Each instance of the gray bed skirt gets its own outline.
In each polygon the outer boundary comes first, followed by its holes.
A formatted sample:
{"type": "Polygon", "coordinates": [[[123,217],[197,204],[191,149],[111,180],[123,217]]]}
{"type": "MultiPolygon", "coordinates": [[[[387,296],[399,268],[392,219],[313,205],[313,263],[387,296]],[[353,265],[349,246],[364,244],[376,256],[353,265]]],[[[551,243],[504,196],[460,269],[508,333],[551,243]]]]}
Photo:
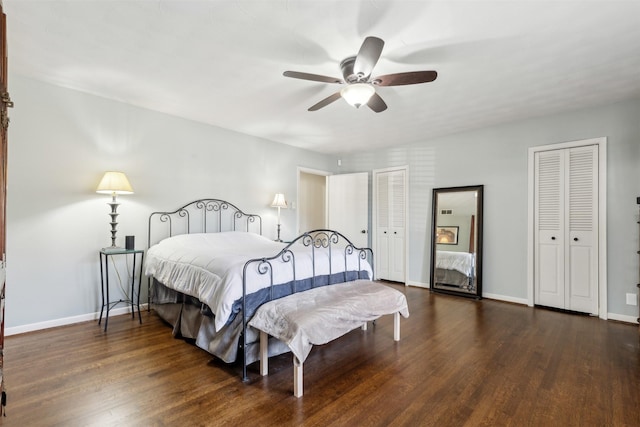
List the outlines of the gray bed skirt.
{"type": "MultiPolygon", "coordinates": [[[[233,321],[225,326],[219,331],[215,331],[213,316],[208,308],[195,298],[185,295],[173,290],[154,280],[152,286],[152,307],[159,316],[172,327],[173,336],[180,337],[195,341],[195,345],[213,355],[226,363],[234,363],[239,357],[242,329],[242,315],[237,315],[233,321]]],[[[259,360],[259,334],[255,329],[248,327],[247,332],[247,365],[259,360]]],[[[269,341],[269,356],[276,356],[290,351],[289,346],[270,336],[269,341]]]]}
{"type": "Polygon", "coordinates": [[[457,288],[462,289],[466,291],[470,291],[474,290],[474,286],[473,279],[455,270],[450,270],[446,269],[436,268],[434,279],[437,286],[442,287],[446,287],[457,288]]]}

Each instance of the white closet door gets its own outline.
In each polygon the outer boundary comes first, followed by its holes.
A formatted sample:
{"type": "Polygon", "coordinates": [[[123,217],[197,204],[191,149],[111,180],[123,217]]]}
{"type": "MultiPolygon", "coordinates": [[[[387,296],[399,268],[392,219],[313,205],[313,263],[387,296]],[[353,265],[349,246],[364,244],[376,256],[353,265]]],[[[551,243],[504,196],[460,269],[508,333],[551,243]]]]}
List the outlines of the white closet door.
{"type": "Polygon", "coordinates": [[[598,158],[597,145],[535,153],[535,225],[534,236],[536,244],[534,259],[535,304],[594,314],[598,314],[598,209],[598,176],[597,172],[598,158]]]}
{"type": "Polygon", "coordinates": [[[596,145],[571,149],[568,154],[566,161],[568,168],[568,214],[567,223],[569,227],[567,244],[570,269],[567,273],[568,286],[566,290],[568,297],[567,309],[582,312],[597,314],[598,310],[598,235],[597,231],[598,217],[598,183],[597,176],[598,154],[596,145]]]}
{"type": "Polygon", "coordinates": [[[404,169],[385,172],[376,172],[376,246],[375,250],[376,256],[376,276],[381,279],[403,282],[405,281],[406,209],[406,173],[404,169]]]}
{"type": "Polygon", "coordinates": [[[535,200],[536,210],[535,233],[536,248],[535,253],[535,304],[561,308],[565,307],[564,262],[564,183],[563,152],[559,150],[535,153],[535,200]]]}
{"type": "Polygon", "coordinates": [[[390,257],[390,231],[391,213],[389,209],[390,202],[389,173],[380,173],[376,175],[377,184],[376,223],[376,237],[377,244],[375,250],[375,267],[376,277],[382,279],[390,279],[390,269],[389,265],[390,257]]]}
{"type": "Polygon", "coordinates": [[[390,243],[389,266],[389,279],[393,281],[403,282],[405,279],[405,209],[406,202],[405,185],[405,170],[392,172],[390,176],[390,186],[392,190],[392,197],[389,209],[391,212],[390,243]]]}

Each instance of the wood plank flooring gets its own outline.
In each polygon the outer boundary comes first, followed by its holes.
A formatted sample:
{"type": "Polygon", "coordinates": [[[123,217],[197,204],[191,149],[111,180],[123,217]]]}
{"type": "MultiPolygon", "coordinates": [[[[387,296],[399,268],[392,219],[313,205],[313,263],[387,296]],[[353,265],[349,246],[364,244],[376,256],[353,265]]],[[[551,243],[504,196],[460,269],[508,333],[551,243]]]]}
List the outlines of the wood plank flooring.
{"type": "Polygon", "coordinates": [[[94,321],[6,338],[5,373],[8,396],[7,417],[0,419],[2,426],[209,426],[224,425],[397,426],[640,426],[640,351],[638,326],[487,300],[477,301],[431,293],[426,289],[397,287],[408,295],[411,318],[401,320],[401,342],[393,342],[393,316],[385,316],[366,331],[356,330],[327,345],[314,348],[304,366],[305,395],[299,399],[293,397],[291,354],[283,355],[271,360],[269,377],[259,377],[257,365],[251,367],[249,383],[241,382],[238,367],[224,365],[190,343],[171,337],[170,330],[154,313],[144,313],[142,326],[128,316],[111,317],[107,334],[94,321]]]}

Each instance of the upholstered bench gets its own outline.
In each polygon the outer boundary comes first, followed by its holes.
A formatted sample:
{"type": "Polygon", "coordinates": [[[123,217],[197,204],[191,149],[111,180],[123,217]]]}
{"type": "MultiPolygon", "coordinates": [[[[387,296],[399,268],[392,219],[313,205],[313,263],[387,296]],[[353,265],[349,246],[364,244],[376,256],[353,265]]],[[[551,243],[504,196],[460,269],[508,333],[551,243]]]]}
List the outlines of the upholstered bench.
{"type": "Polygon", "coordinates": [[[260,367],[261,375],[268,375],[267,339],[270,335],[286,343],[294,354],[294,395],[300,398],[303,394],[303,364],[313,345],[325,344],[359,327],[366,331],[367,322],[388,314],[394,314],[394,341],[400,341],[400,313],[406,318],[409,314],[405,295],[400,291],[376,282],[365,280],[354,281],[316,288],[268,302],[259,307],[249,324],[260,331],[260,367]]]}

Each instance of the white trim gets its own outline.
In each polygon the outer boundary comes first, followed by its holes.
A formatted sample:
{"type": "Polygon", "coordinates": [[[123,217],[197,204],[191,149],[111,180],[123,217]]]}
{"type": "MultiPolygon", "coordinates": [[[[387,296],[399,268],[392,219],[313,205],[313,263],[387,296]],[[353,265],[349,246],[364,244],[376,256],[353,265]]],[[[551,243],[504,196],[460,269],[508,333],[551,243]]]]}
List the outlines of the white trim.
{"type": "Polygon", "coordinates": [[[607,214],[606,204],[607,196],[606,167],[607,137],[597,138],[532,147],[528,148],[528,184],[527,259],[527,305],[534,306],[534,218],[533,214],[534,204],[534,156],[536,152],[562,149],[593,145],[598,145],[599,202],[598,213],[599,217],[598,256],[598,283],[599,289],[598,314],[601,319],[608,319],[607,304],[607,231],[606,227],[607,221],[607,214]]]}
{"type": "Polygon", "coordinates": [[[377,174],[403,170],[404,174],[405,207],[404,211],[405,215],[404,222],[404,238],[405,246],[404,257],[405,261],[403,281],[407,287],[409,284],[407,280],[409,269],[409,241],[408,237],[409,221],[409,168],[408,164],[403,166],[390,167],[372,170],[372,222],[371,226],[372,232],[371,239],[373,253],[377,253],[377,197],[377,174]]]}
{"type": "MultiPolygon", "coordinates": [[[[14,335],[68,325],[97,320],[99,319],[100,313],[98,312],[86,314],[47,321],[35,323],[14,327],[5,328],[5,336],[9,336],[14,335]]],[[[130,307],[123,307],[110,310],[110,317],[118,315],[127,314],[131,313],[130,307]]],[[[140,310],[143,311],[147,309],[147,304],[140,304],[140,310]]]]}
{"type": "Polygon", "coordinates": [[[619,314],[613,313],[608,313],[608,319],[611,320],[619,321],[633,324],[637,325],[638,323],[637,317],[633,316],[619,314]]]}
{"type": "Polygon", "coordinates": [[[430,287],[429,283],[425,283],[412,281],[406,281],[405,285],[408,286],[418,287],[428,289],[430,289],[430,287]]]}
{"type": "Polygon", "coordinates": [[[502,301],[512,303],[524,305],[528,305],[528,300],[524,298],[519,298],[508,296],[497,294],[487,293],[483,292],[482,297],[483,298],[494,300],[502,301]]]}

